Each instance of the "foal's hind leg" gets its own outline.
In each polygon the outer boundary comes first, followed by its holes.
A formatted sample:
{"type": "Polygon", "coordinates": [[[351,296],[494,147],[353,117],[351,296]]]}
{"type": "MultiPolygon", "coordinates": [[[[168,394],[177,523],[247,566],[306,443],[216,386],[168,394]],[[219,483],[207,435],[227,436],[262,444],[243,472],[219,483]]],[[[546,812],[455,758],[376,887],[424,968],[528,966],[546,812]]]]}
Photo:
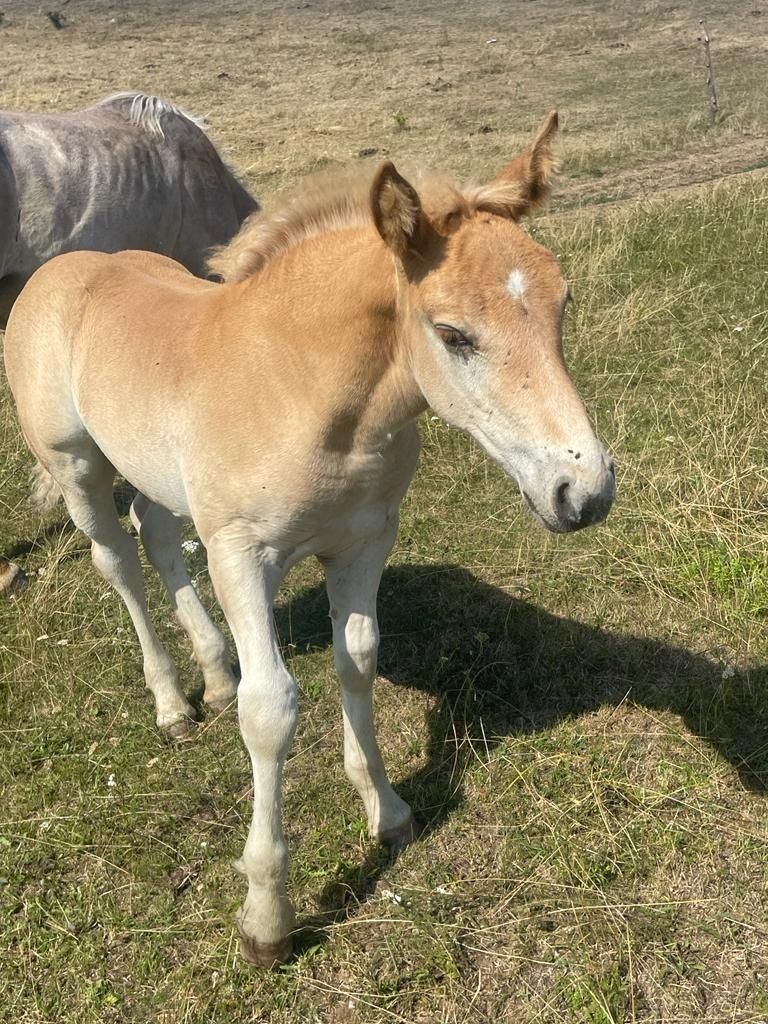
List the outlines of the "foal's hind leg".
{"type": "Polygon", "coordinates": [[[197,662],[205,679],[204,702],[216,713],[230,706],[236,698],[236,683],[230,667],[225,639],[210,619],[199,599],[186,570],[181,543],[181,524],[177,517],[164,508],[152,502],[143,495],[138,493],[131,507],[130,514],[150,560],[164,582],[176,616],[190,638],[197,662]]]}
{"type": "Polygon", "coordinates": [[[112,493],[114,469],[92,442],[82,446],[81,453],[50,453],[49,468],[61,488],[64,499],[73,521],[91,540],[92,559],[97,569],[122,597],[132,619],[142,650],[145,681],[155,698],[157,723],[160,729],[173,738],[182,738],[190,733],[195,714],[178,683],[174,664],[159,640],[148,614],[142,573],[136,542],[121,528],[112,493]]]}

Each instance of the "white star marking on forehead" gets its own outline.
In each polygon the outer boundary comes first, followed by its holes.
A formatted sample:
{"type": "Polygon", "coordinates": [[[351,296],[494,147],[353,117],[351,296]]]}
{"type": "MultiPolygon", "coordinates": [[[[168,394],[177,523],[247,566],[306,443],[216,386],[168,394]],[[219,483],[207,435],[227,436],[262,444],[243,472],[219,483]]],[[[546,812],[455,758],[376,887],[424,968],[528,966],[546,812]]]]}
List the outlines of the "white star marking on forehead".
{"type": "Polygon", "coordinates": [[[521,270],[517,269],[511,272],[507,281],[507,289],[512,298],[521,300],[525,292],[525,279],[521,270]]]}

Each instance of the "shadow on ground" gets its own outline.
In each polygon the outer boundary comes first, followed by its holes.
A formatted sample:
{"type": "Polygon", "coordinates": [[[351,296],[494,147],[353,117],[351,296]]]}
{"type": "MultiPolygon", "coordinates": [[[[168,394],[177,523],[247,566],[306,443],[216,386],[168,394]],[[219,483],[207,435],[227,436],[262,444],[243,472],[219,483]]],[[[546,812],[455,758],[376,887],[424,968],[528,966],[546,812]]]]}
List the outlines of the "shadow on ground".
{"type": "MultiPolygon", "coordinates": [[[[433,696],[423,768],[396,784],[399,793],[411,804],[424,836],[437,829],[463,800],[463,774],[478,750],[491,749],[502,739],[551,729],[559,722],[628,700],[637,705],[679,715],[689,731],[705,740],[736,769],[745,788],[762,794],[768,787],[768,666],[730,674],[718,660],[653,638],[613,632],[554,615],[483,582],[461,567],[443,566],[393,566],[385,572],[379,594],[379,617],[382,639],[378,672],[397,686],[414,687],[433,696]]],[[[298,946],[326,941],[328,925],[345,917],[373,891],[396,852],[372,847],[363,862],[329,882],[320,900],[323,913],[303,923],[304,936],[298,946]]],[[[276,610],[278,633],[300,649],[325,648],[332,640],[325,587],[310,587],[276,610]]],[[[73,528],[66,522],[47,527],[34,541],[14,545],[10,557],[31,553],[51,537],[64,535],[73,528]]],[[[120,495],[121,508],[127,509],[133,494],[120,495]]],[[[73,551],[72,558],[87,554],[86,549],[73,551]]]]}
{"type": "MultiPolygon", "coordinates": [[[[719,661],[652,638],[615,633],[556,616],[480,581],[465,569],[448,566],[395,566],[385,572],[379,595],[379,615],[382,639],[378,672],[396,685],[420,688],[437,698],[430,718],[426,765],[412,776],[397,783],[398,792],[410,802],[426,834],[439,827],[463,798],[461,776],[478,749],[492,749],[502,738],[550,729],[558,722],[628,700],[634,704],[679,715],[689,730],[707,741],[734,766],[747,789],[763,793],[768,786],[768,703],[764,698],[768,674],[765,666],[731,676],[719,661]]],[[[376,849],[352,873],[329,884],[321,902],[329,913],[306,924],[311,930],[343,916],[348,911],[338,905],[345,891],[350,908],[367,897],[393,855],[376,849]]],[[[331,643],[324,588],[307,589],[290,603],[290,634],[299,649],[331,643]]],[[[288,635],[288,607],[277,610],[280,635],[288,635]]]]}

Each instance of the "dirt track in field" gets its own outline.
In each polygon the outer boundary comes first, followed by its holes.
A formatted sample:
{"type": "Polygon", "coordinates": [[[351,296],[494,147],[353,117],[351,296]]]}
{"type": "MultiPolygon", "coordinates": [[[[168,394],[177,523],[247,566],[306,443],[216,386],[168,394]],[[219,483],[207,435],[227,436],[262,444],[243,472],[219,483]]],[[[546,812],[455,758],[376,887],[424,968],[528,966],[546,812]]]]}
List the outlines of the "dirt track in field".
{"type": "Polygon", "coordinates": [[[697,20],[677,4],[660,2],[571,4],[563,0],[529,0],[505,8],[485,0],[470,3],[342,2],[306,0],[254,4],[225,0],[220,3],[74,0],[61,7],[65,27],[56,31],[42,8],[9,0],[0,30],[4,59],[0,106],[10,109],[64,110],[86,105],[116,90],[134,88],[157,92],[208,118],[211,132],[257,194],[265,197],[316,169],[379,155],[412,164],[429,165],[463,178],[489,175],[510,157],[550,106],[561,111],[562,178],[553,208],[647,196],[666,189],[727,176],[765,163],[768,65],[768,10],[723,4],[710,11],[710,30],[723,119],[714,129],[707,124],[697,20]]]}

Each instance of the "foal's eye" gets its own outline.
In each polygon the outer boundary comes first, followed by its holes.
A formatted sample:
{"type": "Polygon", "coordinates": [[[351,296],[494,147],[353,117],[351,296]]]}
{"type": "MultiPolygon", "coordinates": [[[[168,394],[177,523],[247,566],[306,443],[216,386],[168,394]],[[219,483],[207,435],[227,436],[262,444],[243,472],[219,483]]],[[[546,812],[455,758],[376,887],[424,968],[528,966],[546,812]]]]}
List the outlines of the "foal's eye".
{"type": "Polygon", "coordinates": [[[464,354],[469,354],[474,349],[474,345],[471,339],[458,329],[450,325],[437,323],[433,326],[435,330],[448,349],[454,352],[460,352],[464,354]]]}

